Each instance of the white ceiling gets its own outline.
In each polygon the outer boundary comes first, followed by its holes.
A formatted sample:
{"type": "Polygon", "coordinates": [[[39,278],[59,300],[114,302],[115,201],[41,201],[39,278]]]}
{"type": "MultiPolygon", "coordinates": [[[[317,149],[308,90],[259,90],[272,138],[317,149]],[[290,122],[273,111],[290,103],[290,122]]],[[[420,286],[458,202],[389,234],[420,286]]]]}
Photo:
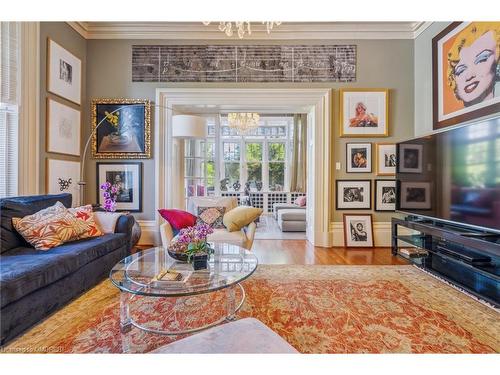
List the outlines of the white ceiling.
{"type": "MultiPolygon", "coordinates": [[[[414,39],[433,22],[285,22],[273,29],[271,34],[267,34],[264,25],[256,21],[252,26],[252,36],[245,36],[244,40],[324,40],[347,39],[414,39]]],[[[201,22],[67,22],[86,39],[149,39],[194,40],[239,40],[237,36],[228,37],[218,29],[218,21],[206,26],[201,22]]]]}

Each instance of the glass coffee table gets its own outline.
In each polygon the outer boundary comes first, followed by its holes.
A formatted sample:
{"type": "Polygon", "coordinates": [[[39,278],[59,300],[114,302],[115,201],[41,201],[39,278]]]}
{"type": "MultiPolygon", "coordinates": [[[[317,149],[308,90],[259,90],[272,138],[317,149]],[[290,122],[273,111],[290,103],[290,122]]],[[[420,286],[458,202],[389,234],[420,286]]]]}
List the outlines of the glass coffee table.
{"type": "Polygon", "coordinates": [[[251,276],[256,269],[258,264],[257,257],[247,250],[235,245],[223,243],[211,243],[215,251],[211,256],[206,270],[194,271],[191,264],[180,262],[170,257],[166,249],[162,247],[151,248],[127,257],[114,266],[110,273],[110,280],[120,291],[120,326],[122,334],[129,332],[133,326],[145,331],[165,335],[181,335],[200,331],[221,323],[227,320],[234,320],[236,312],[241,308],[245,299],[245,292],[241,282],[251,276]],[[132,302],[140,303],[140,297],[180,298],[216,292],[221,290],[225,291],[225,314],[214,321],[186,329],[179,328],[166,330],[149,327],[140,323],[132,317],[130,307],[132,302]],[[156,279],[167,270],[172,270],[181,273],[184,279],[183,281],[165,281],[156,279]],[[241,289],[241,297],[236,301],[236,289],[241,289]]]}

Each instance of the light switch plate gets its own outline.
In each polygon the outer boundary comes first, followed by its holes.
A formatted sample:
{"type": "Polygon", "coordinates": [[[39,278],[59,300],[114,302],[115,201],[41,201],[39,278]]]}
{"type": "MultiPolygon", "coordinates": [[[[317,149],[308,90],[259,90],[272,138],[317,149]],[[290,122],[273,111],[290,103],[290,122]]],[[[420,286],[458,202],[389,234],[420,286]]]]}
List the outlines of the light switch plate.
{"type": "Polygon", "coordinates": [[[341,163],[340,162],[336,162],[336,170],[340,170],[341,168],[341,163]]]}

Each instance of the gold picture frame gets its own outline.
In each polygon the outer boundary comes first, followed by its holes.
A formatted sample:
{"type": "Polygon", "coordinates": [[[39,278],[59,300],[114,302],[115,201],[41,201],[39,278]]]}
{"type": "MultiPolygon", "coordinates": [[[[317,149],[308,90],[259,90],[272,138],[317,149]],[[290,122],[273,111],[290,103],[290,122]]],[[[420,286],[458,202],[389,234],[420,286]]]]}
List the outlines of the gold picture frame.
{"type": "Polygon", "coordinates": [[[341,137],[361,138],[374,137],[389,137],[389,89],[381,88],[349,88],[349,89],[339,89],[339,124],[341,137]],[[357,114],[358,110],[359,105],[359,114],[357,114]]]}
{"type": "Polygon", "coordinates": [[[91,100],[92,156],[96,159],[147,159],[151,157],[151,125],[150,121],[151,111],[151,104],[150,100],[144,99],[112,99],[100,98],[91,100]],[[127,118],[124,121],[122,115],[125,109],[127,118]],[[103,123],[99,125],[99,122],[106,118],[103,123]]]}
{"type": "Polygon", "coordinates": [[[396,157],[396,143],[390,142],[383,142],[379,143],[376,143],[376,150],[375,163],[376,167],[375,169],[376,171],[376,175],[381,176],[394,176],[396,173],[396,166],[397,162],[396,157]],[[393,147],[394,149],[394,162],[393,160],[394,165],[392,166],[385,166],[386,170],[384,172],[382,167],[381,169],[381,159],[380,155],[381,151],[381,147],[385,147],[383,146],[389,147],[393,147]],[[386,172],[390,169],[389,168],[393,171],[390,172],[386,172]]]}

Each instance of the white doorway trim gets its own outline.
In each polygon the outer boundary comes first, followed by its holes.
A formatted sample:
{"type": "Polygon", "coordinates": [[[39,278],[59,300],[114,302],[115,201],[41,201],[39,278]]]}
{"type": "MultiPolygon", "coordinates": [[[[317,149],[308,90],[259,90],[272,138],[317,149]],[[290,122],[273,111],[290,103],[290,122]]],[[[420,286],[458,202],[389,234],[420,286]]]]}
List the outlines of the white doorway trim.
{"type": "Polygon", "coordinates": [[[156,89],[156,103],[154,135],[155,142],[154,149],[156,182],[155,207],[156,217],[155,224],[159,225],[162,220],[157,213],[157,208],[172,207],[172,133],[171,129],[172,109],[176,106],[198,106],[234,108],[241,110],[276,110],[297,112],[297,108],[301,108],[301,112],[307,112],[310,123],[308,130],[308,168],[307,217],[308,221],[307,238],[314,246],[330,247],[332,243],[332,237],[330,229],[330,210],[332,206],[331,181],[332,129],[332,91],[328,89],[225,89],[213,88],[193,89],[183,88],[179,89],[160,88],[156,89]]]}

